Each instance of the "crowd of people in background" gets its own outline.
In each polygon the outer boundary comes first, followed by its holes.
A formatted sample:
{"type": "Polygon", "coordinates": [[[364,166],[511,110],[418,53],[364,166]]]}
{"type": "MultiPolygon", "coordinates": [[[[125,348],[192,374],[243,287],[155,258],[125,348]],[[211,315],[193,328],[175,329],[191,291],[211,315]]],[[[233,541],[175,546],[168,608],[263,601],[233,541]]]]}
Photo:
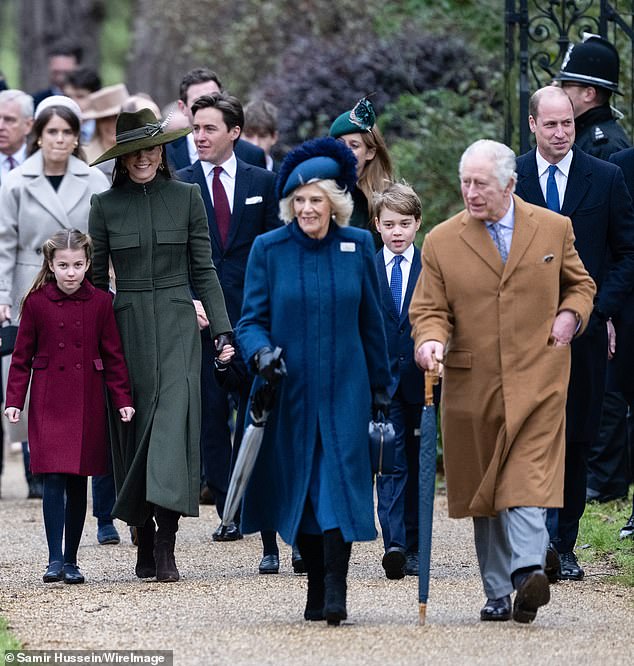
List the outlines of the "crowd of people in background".
{"type": "MultiPolygon", "coordinates": [[[[316,137],[278,158],[277,108],[262,98],[245,104],[225,90],[217,73],[206,67],[191,69],[174,86],[175,101],[162,111],[147,92],[130,93],[123,82],[103,87],[99,73],[81,65],[81,50],[63,43],[49,54],[50,87],[32,94],[10,88],[0,91],[0,322],[20,325],[14,350],[3,371],[9,440],[21,443],[29,498],[41,498],[49,555],[43,582],[84,583],[76,556],[85,520],[87,479],[90,475],[97,541],[105,546],[122,541],[113,518],[127,522],[137,553],[135,576],[177,582],[176,539],[180,516],[198,516],[200,503],[215,504],[220,521],[211,539],[228,543],[259,531],[263,550],[258,573],[275,574],[281,570],[277,534],[292,547],[292,569],[307,576],[306,620],[338,624],[347,618],[346,585],[352,542],[375,539],[374,485],[367,445],[369,418],[389,417],[396,431],[394,472],[376,478],[377,511],[384,544],[382,565],[388,580],[419,574],[418,466],[425,373],[444,367],[440,406],[450,516],[473,518],[476,550],[486,598],[481,620],[532,622],[556,580],[581,581],[585,575],[574,551],[585,502],[626,498],[632,479],[631,409],[634,392],[634,150],[610,108],[611,94],[619,94],[619,56],[609,41],[593,35],[570,48],[554,84],[534,92],[528,118],[537,147],[517,159],[511,149],[494,141],[478,141],[466,148],[458,168],[465,210],[428,233],[421,253],[415,245],[425,206],[407,183],[399,183],[370,98],[361,99],[352,109],[323,109],[334,118],[326,137],[316,137]],[[261,382],[277,386],[275,400],[243,504],[231,522],[223,519],[231,475],[261,382]]],[[[634,537],[634,510],[619,536],[634,537]]]]}

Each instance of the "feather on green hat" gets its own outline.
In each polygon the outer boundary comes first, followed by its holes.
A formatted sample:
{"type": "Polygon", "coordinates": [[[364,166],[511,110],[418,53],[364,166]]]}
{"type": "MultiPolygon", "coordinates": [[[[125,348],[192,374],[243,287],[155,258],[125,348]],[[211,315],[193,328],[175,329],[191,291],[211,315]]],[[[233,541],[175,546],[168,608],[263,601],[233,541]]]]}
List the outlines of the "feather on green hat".
{"type": "Polygon", "coordinates": [[[370,100],[363,98],[352,109],[341,114],[332,124],[329,131],[331,137],[338,138],[347,134],[368,132],[372,130],[376,121],[376,116],[374,108],[370,100]]]}

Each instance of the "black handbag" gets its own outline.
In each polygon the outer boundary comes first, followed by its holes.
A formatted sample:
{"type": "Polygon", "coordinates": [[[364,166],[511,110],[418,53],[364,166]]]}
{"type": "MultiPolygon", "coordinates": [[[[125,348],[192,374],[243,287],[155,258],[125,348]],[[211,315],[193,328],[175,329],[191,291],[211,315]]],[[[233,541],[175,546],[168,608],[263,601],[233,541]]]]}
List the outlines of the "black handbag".
{"type": "Polygon", "coordinates": [[[18,328],[18,326],[8,324],[10,325],[0,327],[0,357],[8,355],[12,353],[14,349],[18,328]]]}
{"type": "Polygon", "coordinates": [[[371,420],[369,426],[369,448],[373,474],[380,476],[394,473],[396,436],[393,424],[385,419],[380,411],[376,420],[371,420]]]}

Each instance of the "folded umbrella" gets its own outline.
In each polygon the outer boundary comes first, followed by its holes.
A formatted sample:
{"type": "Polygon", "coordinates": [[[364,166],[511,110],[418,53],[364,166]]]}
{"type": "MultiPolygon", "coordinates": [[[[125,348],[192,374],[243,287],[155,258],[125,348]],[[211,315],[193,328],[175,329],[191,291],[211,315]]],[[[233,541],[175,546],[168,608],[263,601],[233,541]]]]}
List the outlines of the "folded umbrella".
{"type": "Polygon", "coordinates": [[[426,608],[429,589],[431,549],[436,471],[437,431],[436,411],[433,400],[433,386],[438,384],[439,378],[437,371],[425,371],[425,402],[423,408],[421,420],[421,437],[419,455],[419,624],[425,624],[426,608]]]}
{"type": "MultiPolygon", "coordinates": [[[[222,520],[222,525],[227,526],[232,523],[242,500],[260,450],[268,417],[273,408],[276,384],[257,377],[254,386],[250,399],[250,423],[244,433],[229,484],[222,520]]],[[[282,349],[277,346],[274,352],[274,357],[281,360],[282,349]]]]}

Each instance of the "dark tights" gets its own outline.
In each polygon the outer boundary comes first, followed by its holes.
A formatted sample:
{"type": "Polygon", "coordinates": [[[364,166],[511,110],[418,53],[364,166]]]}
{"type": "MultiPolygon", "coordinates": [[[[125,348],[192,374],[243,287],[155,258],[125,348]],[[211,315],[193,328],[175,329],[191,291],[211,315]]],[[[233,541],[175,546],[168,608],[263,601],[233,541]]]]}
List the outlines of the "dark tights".
{"type": "Polygon", "coordinates": [[[42,475],[43,481],[43,511],[46,534],[49,552],[49,563],[56,561],[73,564],[77,564],[77,553],[83,529],[86,514],[87,500],[87,477],[67,474],[50,473],[42,475]],[[64,550],[62,550],[62,542],[64,536],[64,550]]]}

